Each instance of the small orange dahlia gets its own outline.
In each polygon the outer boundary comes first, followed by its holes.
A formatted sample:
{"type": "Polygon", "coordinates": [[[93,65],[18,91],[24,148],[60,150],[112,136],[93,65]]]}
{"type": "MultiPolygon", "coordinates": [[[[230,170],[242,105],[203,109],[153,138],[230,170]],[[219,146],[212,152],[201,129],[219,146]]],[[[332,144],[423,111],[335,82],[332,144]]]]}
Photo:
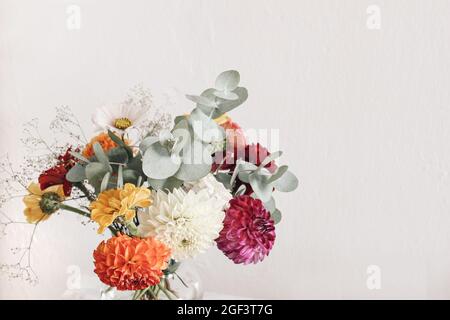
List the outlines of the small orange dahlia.
{"type": "Polygon", "coordinates": [[[170,255],[170,249],[161,242],[153,238],[136,238],[125,235],[119,235],[100,243],[93,254],[95,267],[94,271],[102,282],[119,290],[141,290],[154,285],[158,284],[163,273],[162,270],[166,269],[170,255]]]}
{"type": "Polygon", "coordinates": [[[92,158],[90,157],[94,156],[94,152],[93,145],[97,142],[101,145],[102,149],[106,152],[118,146],[117,145],[112,139],[111,139],[107,133],[100,133],[100,134],[92,138],[91,140],[86,146],[82,152],[83,156],[87,158],[92,158]]]}

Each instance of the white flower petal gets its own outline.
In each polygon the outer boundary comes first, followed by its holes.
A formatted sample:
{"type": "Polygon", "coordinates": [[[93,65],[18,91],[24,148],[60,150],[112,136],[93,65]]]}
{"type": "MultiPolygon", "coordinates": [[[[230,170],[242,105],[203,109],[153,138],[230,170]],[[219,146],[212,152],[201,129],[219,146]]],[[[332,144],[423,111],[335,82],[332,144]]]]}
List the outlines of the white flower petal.
{"type": "Polygon", "coordinates": [[[174,260],[181,260],[192,257],[214,245],[219,233],[223,227],[222,223],[224,218],[223,204],[221,204],[214,198],[210,197],[207,190],[202,190],[198,192],[191,190],[187,192],[180,188],[168,194],[160,190],[156,191],[152,191],[152,196],[153,204],[145,211],[138,213],[140,223],[138,229],[140,235],[146,237],[151,236],[166,244],[172,251],[174,260]]]}

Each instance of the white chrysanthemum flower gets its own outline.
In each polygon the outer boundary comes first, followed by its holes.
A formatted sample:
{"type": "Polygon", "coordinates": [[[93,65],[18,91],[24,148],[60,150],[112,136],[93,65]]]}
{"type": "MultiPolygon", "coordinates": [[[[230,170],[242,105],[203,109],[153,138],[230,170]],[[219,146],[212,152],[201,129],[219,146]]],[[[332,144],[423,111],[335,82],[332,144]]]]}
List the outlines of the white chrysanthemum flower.
{"type": "Polygon", "coordinates": [[[214,198],[210,197],[207,190],[202,190],[198,192],[191,190],[187,192],[180,188],[168,193],[161,190],[156,191],[152,191],[152,205],[144,211],[138,213],[139,223],[138,232],[141,237],[153,237],[167,245],[172,251],[172,257],[176,260],[181,260],[190,258],[214,245],[215,241],[223,227],[224,212],[222,205],[214,198]]]}
{"type": "Polygon", "coordinates": [[[225,188],[225,186],[216,179],[213,174],[209,173],[208,175],[196,181],[192,182],[185,182],[185,186],[188,190],[192,190],[198,192],[202,190],[206,190],[210,197],[214,198],[221,203],[223,209],[227,209],[229,202],[233,197],[229,190],[225,188]]]}

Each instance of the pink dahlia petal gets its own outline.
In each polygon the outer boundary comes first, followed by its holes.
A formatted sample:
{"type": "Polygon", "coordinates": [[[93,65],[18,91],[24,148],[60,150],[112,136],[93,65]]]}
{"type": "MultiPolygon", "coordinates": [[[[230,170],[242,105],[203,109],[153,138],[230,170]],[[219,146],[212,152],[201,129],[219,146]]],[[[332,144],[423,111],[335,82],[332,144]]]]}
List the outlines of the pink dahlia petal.
{"type": "Polygon", "coordinates": [[[262,202],[247,195],[241,195],[231,200],[224,221],[224,226],[216,241],[219,249],[224,252],[226,256],[237,264],[244,263],[242,264],[256,263],[263,260],[269,253],[273,246],[275,239],[275,230],[274,223],[270,216],[270,214],[264,207],[262,202]]]}

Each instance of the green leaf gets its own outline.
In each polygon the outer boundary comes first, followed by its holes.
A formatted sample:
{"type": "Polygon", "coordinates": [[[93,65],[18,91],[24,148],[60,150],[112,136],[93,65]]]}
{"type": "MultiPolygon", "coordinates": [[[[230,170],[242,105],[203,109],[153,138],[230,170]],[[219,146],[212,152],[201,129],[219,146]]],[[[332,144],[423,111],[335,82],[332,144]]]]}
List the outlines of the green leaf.
{"type": "Polygon", "coordinates": [[[71,182],[76,183],[76,182],[80,182],[86,179],[85,171],[85,167],[79,164],[76,164],[75,166],[70,169],[66,176],[66,179],[71,182]]]}
{"type": "Polygon", "coordinates": [[[240,97],[236,100],[227,100],[221,99],[219,98],[220,101],[218,102],[219,108],[219,115],[226,113],[232,110],[240,105],[246,101],[248,97],[248,93],[246,88],[240,87],[239,87],[232,91],[240,97]]]}
{"type": "Polygon", "coordinates": [[[265,202],[264,203],[264,207],[270,212],[274,212],[276,209],[275,199],[272,196],[269,201],[265,202]]]}
{"type": "Polygon", "coordinates": [[[109,162],[112,162],[125,164],[127,163],[129,159],[127,151],[123,148],[121,147],[117,147],[112,149],[107,153],[107,156],[109,160],[109,162]]]}
{"type": "Polygon", "coordinates": [[[200,109],[197,108],[192,111],[189,121],[192,127],[196,137],[203,142],[210,143],[214,141],[220,141],[225,139],[225,132],[223,128],[219,126],[216,122],[204,114],[200,109]]]}
{"type": "Polygon", "coordinates": [[[234,194],[234,198],[235,197],[245,194],[246,190],[246,186],[245,185],[241,185],[234,194]]]}
{"type": "Polygon", "coordinates": [[[289,167],[285,165],[283,166],[278,167],[274,174],[273,173],[269,179],[268,178],[268,183],[272,183],[279,179],[287,172],[288,168],[289,167]]]}
{"type": "Polygon", "coordinates": [[[185,97],[194,102],[202,105],[205,106],[213,108],[216,108],[217,106],[214,100],[209,98],[210,97],[191,95],[185,95],[187,96],[185,97]]]}
{"type": "Polygon", "coordinates": [[[233,70],[229,70],[221,73],[216,79],[215,83],[215,87],[217,90],[224,91],[231,91],[237,88],[238,85],[240,81],[240,75],[238,71],[233,70]]]}
{"type": "Polygon", "coordinates": [[[180,168],[175,175],[176,178],[183,181],[188,182],[198,180],[206,176],[211,170],[211,163],[193,164],[189,164],[183,163],[180,167],[180,168]]]}
{"type": "Polygon", "coordinates": [[[276,151],[278,152],[274,152],[267,156],[261,163],[259,167],[259,169],[263,168],[267,165],[274,160],[278,158],[282,155],[282,151],[276,151]]]}
{"type": "Polygon", "coordinates": [[[100,192],[102,192],[106,190],[107,190],[108,185],[111,173],[109,172],[107,172],[104,176],[101,183],[100,192]]]}
{"type": "Polygon", "coordinates": [[[100,162],[106,166],[110,165],[109,164],[109,160],[105,153],[104,153],[103,149],[99,143],[97,142],[95,142],[93,146],[94,152],[97,159],[100,162]]]}
{"type": "Polygon", "coordinates": [[[228,91],[217,91],[217,89],[214,93],[215,96],[219,98],[221,98],[225,100],[235,100],[239,99],[239,96],[235,93],[228,91]]]}
{"type": "Polygon", "coordinates": [[[89,160],[79,153],[73,151],[69,151],[69,152],[71,155],[79,160],[80,160],[86,163],[90,163],[90,160],[89,160]]]}
{"type": "Polygon", "coordinates": [[[147,150],[149,146],[159,141],[159,137],[151,136],[150,136],[143,139],[139,146],[140,151],[143,153],[147,150]]]}
{"type": "Polygon", "coordinates": [[[139,176],[138,172],[134,170],[130,169],[124,169],[122,174],[123,176],[123,183],[132,183],[138,186],[140,185],[139,181],[139,177],[142,180],[141,176],[139,176]]]}
{"type": "Polygon", "coordinates": [[[273,183],[274,188],[282,192],[290,192],[294,190],[298,187],[298,183],[299,183],[297,178],[292,172],[288,171],[286,171],[282,176],[273,183]]]}
{"type": "Polygon", "coordinates": [[[186,116],[184,115],[178,115],[180,116],[176,116],[174,119],[174,124],[175,126],[181,121],[186,119],[186,116]]]}
{"type": "Polygon", "coordinates": [[[103,164],[99,162],[92,162],[87,165],[85,170],[86,176],[90,184],[95,188],[96,192],[99,192],[104,175],[108,172],[112,172],[112,169],[110,165],[106,166],[103,164]]]}
{"type": "Polygon", "coordinates": [[[111,139],[112,140],[118,145],[124,148],[126,151],[130,159],[133,158],[133,152],[131,148],[119,137],[110,130],[108,130],[108,134],[111,139]]]}
{"type": "Polygon", "coordinates": [[[241,169],[241,165],[243,161],[239,159],[237,159],[234,171],[233,172],[230,181],[232,187],[235,181],[238,176],[238,174],[241,169]]]}
{"type": "MultiPolygon", "coordinates": [[[[218,108],[211,107],[205,106],[201,104],[197,104],[197,108],[201,110],[205,115],[214,119],[218,117],[223,114],[218,108]]],[[[216,97],[214,93],[217,90],[213,88],[209,88],[202,92],[201,96],[205,97],[211,100],[215,100],[217,98],[216,97]]],[[[220,98],[217,100],[225,101],[227,100],[221,99],[220,98]]]]}
{"type": "Polygon", "coordinates": [[[173,191],[173,189],[181,187],[183,183],[184,182],[174,177],[169,177],[171,178],[159,180],[157,179],[152,179],[148,178],[148,182],[151,188],[155,190],[166,190],[173,191]]]}
{"type": "Polygon", "coordinates": [[[281,210],[276,209],[275,211],[271,213],[271,217],[274,222],[274,224],[277,224],[281,221],[282,215],[280,211],[281,210]]]}
{"type": "Polygon", "coordinates": [[[141,175],[145,175],[144,174],[142,170],[142,155],[139,153],[128,162],[127,167],[128,169],[132,169],[136,171],[141,175]]]}
{"type": "Polygon", "coordinates": [[[238,174],[239,180],[243,181],[241,182],[249,183],[249,175],[251,174],[259,168],[255,165],[251,163],[240,160],[240,171],[238,174]]]}
{"type": "Polygon", "coordinates": [[[214,175],[217,181],[223,184],[225,187],[226,188],[230,190],[231,188],[231,175],[227,173],[223,172],[219,172],[214,175]]]}
{"type": "Polygon", "coordinates": [[[258,174],[257,172],[254,173],[252,173],[249,177],[249,182],[257,196],[261,201],[266,202],[270,201],[273,189],[273,185],[266,182],[269,178],[269,176],[265,175],[258,174]]]}
{"type": "Polygon", "coordinates": [[[149,146],[144,155],[143,160],[143,170],[146,176],[153,179],[165,179],[173,175],[177,172],[181,165],[180,159],[177,155],[172,156],[167,149],[158,142],[149,146]]]}

